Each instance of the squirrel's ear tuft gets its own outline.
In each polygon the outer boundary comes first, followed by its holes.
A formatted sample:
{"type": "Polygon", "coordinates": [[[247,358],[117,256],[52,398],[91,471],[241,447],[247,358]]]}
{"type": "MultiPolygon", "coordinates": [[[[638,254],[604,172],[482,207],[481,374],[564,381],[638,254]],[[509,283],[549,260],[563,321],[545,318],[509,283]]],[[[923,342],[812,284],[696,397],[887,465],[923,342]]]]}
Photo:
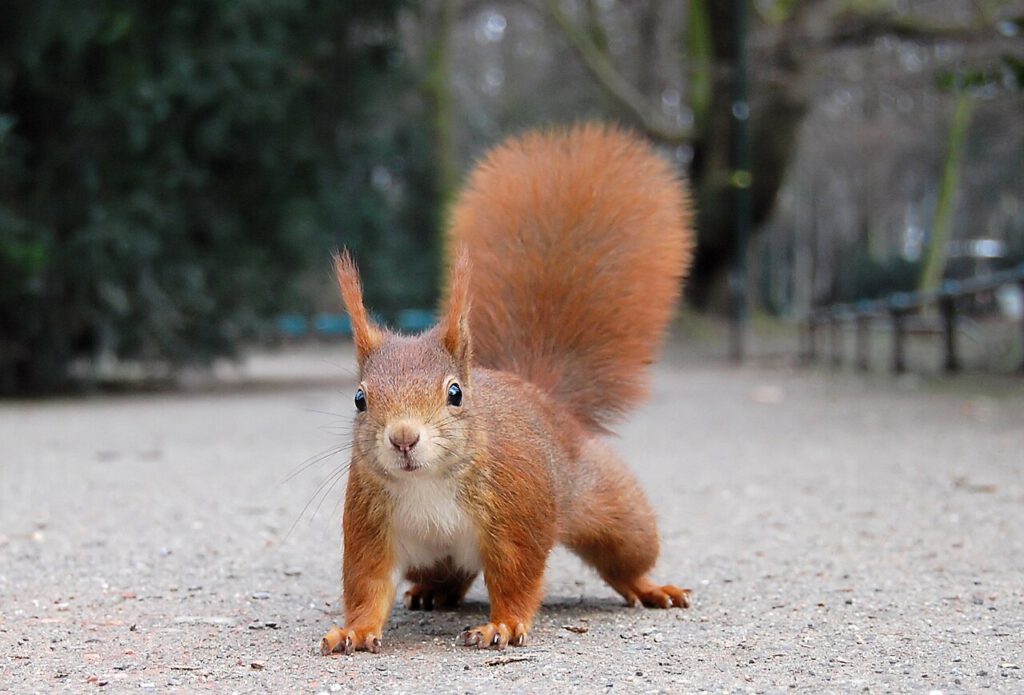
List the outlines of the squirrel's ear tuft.
{"type": "Polygon", "coordinates": [[[469,325],[470,300],[469,296],[470,264],[468,254],[464,246],[457,249],[450,271],[446,308],[440,326],[441,341],[444,347],[467,373],[471,357],[471,339],[469,325]]]}
{"type": "Polygon", "coordinates": [[[380,328],[369,319],[363,301],[362,291],[357,267],[347,249],[334,255],[334,268],[341,295],[347,312],[350,316],[358,363],[361,367],[368,356],[380,347],[383,340],[383,334],[380,328]]]}

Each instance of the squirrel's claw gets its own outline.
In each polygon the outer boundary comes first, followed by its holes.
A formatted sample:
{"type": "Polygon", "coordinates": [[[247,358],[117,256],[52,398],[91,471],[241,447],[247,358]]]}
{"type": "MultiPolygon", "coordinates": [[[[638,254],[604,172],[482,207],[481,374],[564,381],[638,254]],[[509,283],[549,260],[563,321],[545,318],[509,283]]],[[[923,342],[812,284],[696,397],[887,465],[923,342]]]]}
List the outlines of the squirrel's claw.
{"type": "Polygon", "coordinates": [[[673,607],[687,608],[691,607],[691,590],[678,588],[672,585],[662,587],[662,591],[670,595],[673,607]]]}
{"type": "Polygon", "coordinates": [[[375,654],[379,653],[381,648],[381,638],[374,631],[355,628],[351,629],[332,627],[325,635],[321,642],[321,655],[326,656],[336,653],[342,653],[349,656],[355,651],[368,651],[375,654]]]}
{"type": "Polygon", "coordinates": [[[476,646],[482,638],[482,634],[478,631],[474,630],[468,626],[457,636],[457,641],[463,646],[476,646]]]}
{"type": "Polygon", "coordinates": [[[610,582],[613,588],[623,596],[628,605],[635,606],[639,604],[649,608],[656,608],[667,609],[672,607],[687,608],[691,607],[691,590],[671,585],[659,585],[646,576],[642,576],[637,579],[625,582],[610,582]]]}
{"type": "Polygon", "coordinates": [[[518,623],[513,630],[506,623],[488,623],[474,628],[466,627],[457,639],[463,646],[503,650],[510,644],[514,646],[525,646],[527,630],[523,623],[518,623]]]}
{"type": "Polygon", "coordinates": [[[405,592],[404,599],[405,607],[409,610],[415,610],[432,611],[434,607],[434,598],[433,593],[423,590],[418,586],[405,592]]]}
{"type": "Polygon", "coordinates": [[[636,599],[632,603],[640,602],[644,607],[667,609],[671,607],[689,608],[691,604],[691,589],[682,589],[673,585],[665,585],[663,586],[654,586],[644,589],[635,591],[636,599]]]}
{"type": "Polygon", "coordinates": [[[429,611],[451,609],[457,607],[460,601],[457,593],[435,589],[422,584],[415,584],[404,594],[404,604],[407,609],[429,611]]]}

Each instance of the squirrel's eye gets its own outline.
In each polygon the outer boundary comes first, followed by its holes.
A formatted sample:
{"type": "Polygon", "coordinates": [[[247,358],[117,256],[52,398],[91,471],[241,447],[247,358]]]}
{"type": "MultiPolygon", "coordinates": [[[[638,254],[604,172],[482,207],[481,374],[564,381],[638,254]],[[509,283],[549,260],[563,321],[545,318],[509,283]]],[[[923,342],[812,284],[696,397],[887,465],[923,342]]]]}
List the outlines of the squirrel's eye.
{"type": "Polygon", "coordinates": [[[452,383],[449,387],[447,393],[447,404],[453,406],[461,406],[463,393],[460,387],[457,383],[452,383]]]}
{"type": "Polygon", "coordinates": [[[365,393],[362,388],[359,388],[356,393],[354,398],[354,402],[356,407],[358,411],[362,412],[366,411],[367,406],[365,393]]]}

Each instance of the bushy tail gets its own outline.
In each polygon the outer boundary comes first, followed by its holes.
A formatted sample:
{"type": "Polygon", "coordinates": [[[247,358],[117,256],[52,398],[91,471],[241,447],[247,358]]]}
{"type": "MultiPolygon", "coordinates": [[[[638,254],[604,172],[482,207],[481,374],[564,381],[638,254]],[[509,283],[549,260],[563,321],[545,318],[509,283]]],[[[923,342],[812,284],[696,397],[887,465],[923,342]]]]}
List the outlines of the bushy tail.
{"type": "Polygon", "coordinates": [[[489,152],[472,173],[452,212],[450,248],[465,247],[472,263],[470,328],[476,364],[515,373],[544,389],[569,407],[587,427],[599,432],[646,396],[648,377],[645,369],[653,360],[675,306],[692,254],[691,210],[687,191],[674,169],[639,138],[614,127],[591,124],[560,130],[532,132],[509,140],[489,152]]]}

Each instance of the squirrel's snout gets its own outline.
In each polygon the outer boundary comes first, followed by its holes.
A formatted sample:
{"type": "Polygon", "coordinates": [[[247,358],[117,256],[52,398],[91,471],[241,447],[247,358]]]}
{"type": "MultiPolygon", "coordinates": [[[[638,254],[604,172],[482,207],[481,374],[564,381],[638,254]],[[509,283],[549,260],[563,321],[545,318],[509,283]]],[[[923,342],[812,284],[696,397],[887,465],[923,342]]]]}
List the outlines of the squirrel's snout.
{"type": "Polygon", "coordinates": [[[407,454],[418,442],[420,438],[420,434],[417,429],[403,423],[395,427],[389,434],[389,439],[392,445],[402,453],[407,454]]]}

